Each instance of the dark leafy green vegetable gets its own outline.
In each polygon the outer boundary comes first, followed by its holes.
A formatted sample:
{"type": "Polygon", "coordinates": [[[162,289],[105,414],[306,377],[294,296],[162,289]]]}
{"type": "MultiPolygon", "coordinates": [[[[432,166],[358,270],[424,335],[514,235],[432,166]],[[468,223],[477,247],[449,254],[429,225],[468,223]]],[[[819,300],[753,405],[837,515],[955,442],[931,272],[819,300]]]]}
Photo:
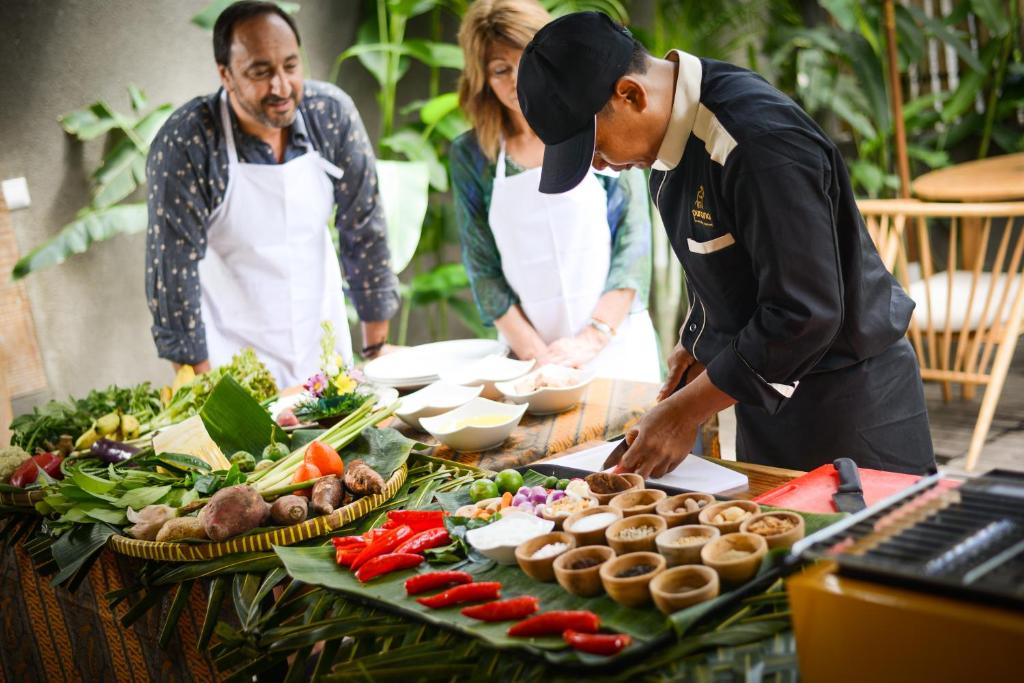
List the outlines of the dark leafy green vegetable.
{"type": "Polygon", "coordinates": [[[92,390],[84,399],[69,398],[65,401],[50,401],[13,420],[10,426],[13,433],[12,444],[20,446],[31,453],[38,447],[48,450],[53,450],[60,436],[66,434],[76,437],[88,429],[96,417],[117,411],[133,415],[142,422],[149,420],[162,409],[158,393],[148,381],[133,387],[124,388],[113,385],[103,390],[92,390]]]}
{"type": "Polygon", "coordinates": [[[222,470],[211,473],[201,474],[193,473],[190,480],[191,488],[201,497],[208,497],[220,489],[239,484],[245,483],[246,479],[245,473],[241,472],[237,464],[233,464],[229,470],[222,470]]]}

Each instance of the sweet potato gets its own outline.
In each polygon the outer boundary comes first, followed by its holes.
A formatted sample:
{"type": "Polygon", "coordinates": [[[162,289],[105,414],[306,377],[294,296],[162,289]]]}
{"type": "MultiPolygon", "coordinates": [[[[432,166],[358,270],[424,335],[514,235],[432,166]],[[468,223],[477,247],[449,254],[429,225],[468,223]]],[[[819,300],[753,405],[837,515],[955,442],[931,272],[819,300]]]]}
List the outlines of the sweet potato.
{"type": "Polygon", "coordinates": [[[206,506],[202,518],[205,530],[210,539],[214,541],[223,541],[256,528],[261,525],[268,516],[270,507],[253,487],[246,485],[236,485],[217,491],[206,506]]]}
{"type": "Polygon", "coordinates": [[[307,503],[305,498],[297,495],[286,495],[277,499],[271,506],[271,519],[274,524],[279,525],[292,525],[305,521],[307,514],[307,503]]]}
{"type": "Polygon", "coordinates": [[[356,496],[363,496],[377,494],[384,490],[385,483],[382,477],[362,460],[358,459],[351,462],[346,468],[344,479],[345,487],[356,496]]]}
{"type": "Polygon", "coordinates": [[[134,522],[134,526],[130,527],[126,530],[131,537],[140,540],[152,541],[156,539],[159,532],[166,522],[176,516],[175,508],[164,505],[149,505],[136,512],[129,507],[127,517],[129,521],[134,522]]]}
{"type": "Polygon", "coordinates": [[[311,500],[313,511],[319,515],[331,514],[336,509],[340,506],[343,494],[343,487],[342,480],[336,476],[330,476],[319,479],[313,487],[311,500]]]}
{"type": "Polygon", "coordinates": [[[178,517],[167,520],[161,527],[159,532],[156,536],[155,540],[159,542],[165,541],[170,542],[180,541],[186,539],[204,539],[208,537],[202,522],[196,517],[178,517]]]}

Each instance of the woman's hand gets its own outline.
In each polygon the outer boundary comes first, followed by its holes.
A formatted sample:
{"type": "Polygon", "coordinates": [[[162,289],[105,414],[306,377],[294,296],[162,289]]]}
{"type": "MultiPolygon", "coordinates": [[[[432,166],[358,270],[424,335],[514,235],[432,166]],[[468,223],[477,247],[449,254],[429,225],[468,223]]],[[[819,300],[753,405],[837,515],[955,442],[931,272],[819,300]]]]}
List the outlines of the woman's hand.
{"type": "Polygon", "coordinates": [[[575,368],[579,368],[595,358],[609,342],[609,338],[594,328],[588,327],[574,337],[563,338],[557,340],[548,346],[547,353],[542,355],[543,363],[551,363],[575,368]]]}

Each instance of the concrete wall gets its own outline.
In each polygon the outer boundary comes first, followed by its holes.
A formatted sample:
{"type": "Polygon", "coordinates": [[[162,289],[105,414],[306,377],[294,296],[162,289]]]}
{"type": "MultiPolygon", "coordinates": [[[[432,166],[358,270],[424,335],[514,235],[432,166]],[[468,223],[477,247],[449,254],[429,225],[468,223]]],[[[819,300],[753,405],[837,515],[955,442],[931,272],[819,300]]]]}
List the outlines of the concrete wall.
{"type": "MultiPolygon", "coordinates": [[[[65,134],[56,120],[61,114],[102,99],[121,111],[129,111],[125,86],[133,82],[145,91],[153,104],[168,102],[178,106],[195,95],[214,91],[218,84],[209,34],[190,23],[189,18],[205,6],[207,0],[4,0],[0,5],[0,87],[6,98],[0,108],[0,178],[26,176],[32,198],[32,207],[11,213],[21,254],[56,233],[89,200],[87,176],[97,166],[103,152],[100,140],[82,145],[65,134]]],[[[165,385],[171,378],[170,365],[156,357],[149,331],[151,321],[143,295],[143,234],[104,242],[58,266],[30,275],[26,281],[50,390],[16,400],[15,413],[52,396],[82,395],[92,388],[111,383],[122,385],[149,380],[165,385]]],[[[302,0],[298,20],[312,78],[325,78],[336,55],[353,42],[361,3],[356,0],[302,0]]],[[[343,68],[341,82],[357,101],[372,135],[377,131],[373,80],[353,61],[343,68]]]]}

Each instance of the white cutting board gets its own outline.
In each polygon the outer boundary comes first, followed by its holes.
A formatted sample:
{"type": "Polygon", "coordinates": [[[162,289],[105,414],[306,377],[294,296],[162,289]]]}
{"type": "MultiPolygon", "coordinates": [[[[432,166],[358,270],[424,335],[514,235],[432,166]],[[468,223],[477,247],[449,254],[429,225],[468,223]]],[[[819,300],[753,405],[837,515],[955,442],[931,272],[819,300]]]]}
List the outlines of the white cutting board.
{"type": "MultiPolygon", "coordinates": [[[[678,467],[661,478],[648,480],[649,482],[677,488],[714,494],[748,486],[748,476],[696,456],[690,455],[678,467]]],[[[601,471],[604,460],[620,441],[615,441],[544,462],[592,472],[601,471]]]]}

